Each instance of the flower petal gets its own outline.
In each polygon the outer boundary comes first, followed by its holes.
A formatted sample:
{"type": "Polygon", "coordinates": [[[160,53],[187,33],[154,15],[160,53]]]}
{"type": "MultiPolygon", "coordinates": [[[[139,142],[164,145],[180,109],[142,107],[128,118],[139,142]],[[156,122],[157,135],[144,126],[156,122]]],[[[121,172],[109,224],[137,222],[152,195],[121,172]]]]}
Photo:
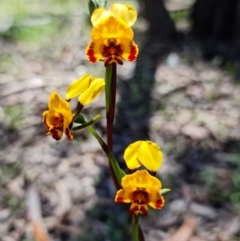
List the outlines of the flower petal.
{"type": "Polygon", "coordinates": [[[47,134],[47,135],[51,135],[55,140],[60,140],[62,138],[63,132],[62,130],[55,128],[53,128],[49,130],[47,134]]]}
{"type": "Polygon", "coordinates": [[[68,102],[61,98],[59,94],[57,93],[59,92],[52,92],[50,95],[48,103],[49,110],[50,110],[54,111],[58,113],[65,112],[71,112],[70,107],[70,106],[69,102],[68,102]]]}
{"type": "Polygon", "coordinates": [[[64,119],[64,123],[63,128],[64,128],[64,132],[68,139],[71,140],[73,139],[72,131],[69,126],[71,122],[69,123],[67,119],[64,119]]]}
{"type": "Polygon", "coordinates": [[[100,7],[100,8],[95,9],[91,16],[91,22],[93,26],[96,26],[99,20],[101,20],[101,18],[105,18],[110,16],[110,12],[105,9],[104,7],[100,7]]]}
{"type": "Polygon", "coordinates": [[[148,203],[152,208],[157,209],[161,209],[164,205],[164,201],[165,203],[163,196],[159,194],[161,193],[149,190],[145,190],[148,192],[149,199],[149,203],[148,203]]]}
{"type": "Polygon", "coordinates": [[[73,117],[73,115],[71,111],[70,103],[61,98],[57,92],[53,92],[50,96],[49,103],[49,110],[56,113],[60,113],[62,116],[64,120],[64,129],[66,129],[72,121],[73,117]]]}
{"type": "Polygon", "coordinates": [[[120,45],[123,52],[122,56],[125,60],[132,61],[132,62],[135,61],[139,52],[138,46],[137,45],[134,41],[127,39],[122,39],[118,42],[120,42],[120,45]]]}
{"type": "Polygon", "coordinates": [[[121,182],[123,189],[128,188],[144,188],[149,189],[153,191],[159,192],[162,186],[160,181],[157,178],[150,175],[147,170],[139,170],[132,174],[126,175],[122,178],[122,182],[121,182]]]}
{"type": "Polygon", "coordinates": [[[62,123],[60,122],[63,122],[59,119],[60,117],[61,116],[57,113],[50,111],[44,111],[43,114],[43,122],[45,125],[48,132],[47,131],[47,135],[51,135],[55,140],[60,140],[62,136],[63,132],[62,123]],[[56,122],[56,118],[61,121],[56,122]]]}
{"type": "Polygon", "coordinates": [[[149,141],[142,141],[140,146],[139,146],[137,154],[138,156],[139,161],[149,170],[152,171],[157,171],[161,165],[162,163],[163,155],[159,147],[156,143],[149,141]]]}
{"type": "Polygon", "coordinates": [[[130,188],[126,188],[118,190],[117,193],[115,197],[115,201],[117,202],[121,202],[128,203],[132,202],[132,194],[136,189],[137,188],[133,188],[129,187],[130,188]]]}
{"type": "Polygon", "coordinates": [[[122,65],[123,63],[122,58],[116,55],[112,55],[108,56],[107,58],[105,58],[104,62],[104,66],[106,67],[111,64],[114,63],[116,63],[122,65]]]}
{"type": "Polygon", "coordinates": [[[73,114],[72,114],[69,102],[68,102],[61,98],[57,92],[53,92],[50,96],[48,102],[49,110],[44,112],[43,115],[44,118],[43,121],[48,131],[47,135],[51,135],[54,139],[58,140],[61,139],[63,133],[64,131],[70,141],[71,139],[72,141],[72,136],[71,132],[70,127],[69,127],[73,119],[73,114]]]}
{"type": "Polygon", "coordinates": [[[137,12],[133,6],[129,4],[124,4],[116,3],[111,5],[110,10],[111,13],[114,17],[122,19],[122,20],[130,26],[132,26],[135,22],[137,18],[137,12]]]}
{"type": "Polygon", "coordinates": [[[91,102],[97,97],[101,94],[104,89],[105,83],[104,79],[100,78],[96,78],[92,80],[88,89],[87,89],[81,94],[79,98],[79,102],[84,106],[91,102]]]}
{"type": "Polygon", "coordinates": [[[130,213],[131,215],[138,214],[146,215],[148,211],[148,206],[149,205],[145,204],[132,203],[130,209],[130,213]]]}
{"type": "Polygon", "coordinates": [[[134,35],[133,31],[125,22],[120,19],[116,18],[112,16],[110,16],[106,18],[101,18],[97,25],[93,28],[91,34],[92,41],[100,39],[103,41],[107,39],[116,39],[125,38],[130,39],[132,40],[134,35]]]}
{"type": "Polygon", "coordinates": [[[66,99],[69,100],[79,95],[85,91],[89,86],[91,81],[91,77],[93,77],[89,74],[85,74],[85,75],[80,78],[79,78],[70,84],[66,92],[66,99]]]}
{"type": "Polygon", "coordinates": [[[98,39],[100,40],[96,40],[91,42],[90,43],[87,47],[86,50],[86,54],[88,58],[89,62],[94,63],[98,61],[104,57],[102,53],[103,53],[104,45],[104,41],[102,39],[98,39]]]}
{"type": "Polygon", "coordinates": [[[138,159],[138,157],[137,153],[140,145],[141,145],[141,141],[137,141],[129,145],[125,150],[124,155],[124,159],[128,168],[128,169],[132,170],[138,168],[141,164],[138,159]]]}

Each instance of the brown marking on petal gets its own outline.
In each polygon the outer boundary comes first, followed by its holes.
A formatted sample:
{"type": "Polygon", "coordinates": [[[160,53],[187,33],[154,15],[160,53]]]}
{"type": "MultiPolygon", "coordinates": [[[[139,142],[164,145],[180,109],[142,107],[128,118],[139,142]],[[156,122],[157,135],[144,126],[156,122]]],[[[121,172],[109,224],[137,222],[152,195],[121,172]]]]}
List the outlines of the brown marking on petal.
{"type": "Polygon", "coordinates": [[[131,215],[138,214],[146,215],[148,211],[147,205],[145,204],[142,205],[142,204],[133,203],[130,208],[130,213],[131,215]]]}
{"type": "Polygon", "coordinates": [[[149,210],[147,210],[145,205],[141,205],[139,211],[142,215],[146,215],[148,211],[149,210]]]}
{"type": "Polygon", "coordinates": [[[70,142],[73,138],[71,129],[67,128],[66,130],[65,128],[65,133],[69,141],[70,139],[70,142]]]}
{"type": "Polygon", "coordinates": [[[62,114],[61,116],[54,116],[52,120],[52,124],[53,126],[57,126],[62,125],[60,124],[64,121],[63,120],[62,114]]]}
{"type": "Polygon", "coordinates": [[[47,111],[46,110],[43,114],[43,122],[47,130],[47,135],[51,135],[55,140],[60,140],[62,136],[62,135],[64,131],[66,135],[69,140],[72,140],[73,138],[71,129],[72,125],[72,123],[70,123],[69,127],[64,130],[64,116],[60,113],[55,113],[47,111]]]}
{"type": "Polygon", "coordinates": [[[159,209],[163,207],[164,203],[162,199],[160,199],[156,201],[155,205],[156,209],[159,209]]]}
{"type": "Polygon", "coordinates": [[[43,122],[47,130],[51,129],[50,128],[47,124],[46,120],[46,116],[43,120],[43,122]]]}
{"type": "Polygon", "coordinates": [[[110,56],[106,58],[105,57],[104,66],[107,67],[109,65],[113,63],[117,63],[118,64],[123,65],[123,62],[121,57],[113,55],[110,56]]]}
{"type": "Polygon", "coordinates": [[[116,202],[123,202],[123,197],[117,197],[116,202]]]}
{"type": "Polygon", "coordinates": [[[59,130],[61,134],[62,132],[63,131],[56,129],[58,128],[51,128],[53,129],[49,130],[48,134],[52,136],[56,141],[57,139],[57,141],[61,139],[61,136],[59,134],[59,130]]]}
{"type": "Polygon", "coordinates": [[[149,203],[150,199],[149,201],[149,196],[147,192],[146,191],[142,189],[139,189],[135,191],[132,194],[132,199],[134,203],[142,204],[146,204],[149,203]]]}
{"type": "Polygon", "coordinates": [[[128,60],[133,62],[134,61],[136,60],[138,53],[138,49],[137,45],[133,44],[133,43],[132,41],[131,47],[130,56],[129,54],[128,60]]]}
{"type": "Polygon", "coordinates": [[[89,60],[91,63],[95,63],[97,60],[98,59],[94,56],[93,45],[94,47],[94,42],[91,42],[91,43],[88,47],[86,54],[88,56],[89,60]]]}
{"type": "Polygon", "coordinates": [[[105,59],[104,63],[105,67],[114,62],[121,65],[123,64],[122,58],[121,56],[123,55],[123,51],[120,45],[121,44],[118,44],[117,40],[113,38],[106,40],[106,43],[103,48],[102,54],[105,59]]]}
{"type": "Polygon", "coordinates": [[[137,213],[138,211],[138,206],[136,205],[137,206],[133,205],[135,206],[132,205],[130,208],[130,214],[133,215],[137,213]]]}

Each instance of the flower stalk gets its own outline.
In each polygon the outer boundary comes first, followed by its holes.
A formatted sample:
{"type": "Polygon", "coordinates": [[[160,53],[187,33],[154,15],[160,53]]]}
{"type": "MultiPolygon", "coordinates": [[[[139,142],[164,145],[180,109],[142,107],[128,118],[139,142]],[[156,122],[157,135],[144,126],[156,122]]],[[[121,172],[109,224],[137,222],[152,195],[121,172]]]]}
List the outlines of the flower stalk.
{"type": "Polygon", "coordinates": [[[117,74],[117,64],[122,65],[124,60],[132,62],[136,60],[139,51],[137,45],[133,40],[134,32],[131,27],[135,22],[137,18],[137,12],[135,8],[129,4],[113,3],[108,11],[105,9],[106,5],[106,0],[90,0],[88,3],[93,28],[91,32],[91,40],[86,48],[86,56],[91,63],[95,63],[103,60],[105,69],[105,79],[86,74],[72,82],[67,89],[65,99],[64,99],[56,92],[51,93],[48,103],[48,110],[43,112],[43,121],[47,130],[47,135],[51,135],[55,140],[60,140],[64,133],[69,140],[73,140],[73,132],[86,128],[97,140],[108,158],[111,175],[117,190],[115,197],[115,202],[128,204],[130,214],[132,218],[132,235],[134,241],[145,241],[139,222],[139,215],[147,215],[149,207],[156,209],[161,209],[164,205],[164,199],[162,195],[171,190],[166,188],[162,189],[162,182],[155,176],[162,163],[163,155],[159,146],[154,142],[147,140],[143,140],[137,141],[131,144],[126,148],[123,156],[130,174],[126,174],[119,166],[118,162],[113,154],[113,128],[116,102],[117,74]],[[106,125],[107,138],[106,142],[102,139],[92,126],[102,115],[97,115],[89,121],[81,114],[83,109],[100,95],[105,88],[105,99],[107,127],[106,125]],[[71,109],[70,100],[77,98],[77,104],[74,111],[71,109]]]}
{"type": "MultiPolygon", "coordinates": [[[[105,78],[105,95],[106,109],[107,129],[107,145],[111,152],[113,151],[113,127],[115,111],[116,97],[116,74],[117,70],[116,63],[112,63],[106,67],[105,78]]],[[[112,167],[110,164],[109,168],[115,185],[118,191],[121,187],[121,185],[119,185],[119,182],[116,182],[117,176],[116,178],[115,173],[112,167]]]]}
{"type": "MultiPolygon", "coordinates": [[[[114,182],[115,183],[117,183],[117,187],[121,187],[121,182],[122,178],[125,174],[121,168],[120,170],[120,168],[117,161],[112,153],[112,152],[108,146],[98,134],[95,130],[91,125],[88,125],[87,128],[89,131],[96,139],[99,143],[103,150],[107,156],[109,161],[109,164],[113,171],[114,175],[113,174],[114,182]]],[[[84,117],[84,123],[87,124],[89,123],[84,117]]]]}
{"type": "Polygon", "coordinates": [[[136,241],[140,241],[139,234],[139,226],[138,219],[138,215],[133,215],[132,218],[132,232],[133,240],[136,241]]]}
{"type": "Polygon", "coordinates": [[[105,87],[106,97],[106,107],[107,129],[107,140],[108,146],[112,151],[113,147],[113,125],[115,112],[116,96],[116,74],[117,70],[116,63],[113,63],[107,67],[106,70],[106,77],[105,81],[106,81],[105,87]]]}

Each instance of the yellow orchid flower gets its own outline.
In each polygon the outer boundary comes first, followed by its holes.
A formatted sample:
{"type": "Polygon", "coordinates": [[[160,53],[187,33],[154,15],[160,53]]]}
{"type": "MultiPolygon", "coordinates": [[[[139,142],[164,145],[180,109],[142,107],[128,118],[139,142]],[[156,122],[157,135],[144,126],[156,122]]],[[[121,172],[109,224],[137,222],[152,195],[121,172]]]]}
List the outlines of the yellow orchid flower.
{"type": "Polygon", "coordinates": [[[91,22],[93,26],[96,26],[101,19],[102,18],[107,18],[105,17],[113,16],[122,20],[123,21],[130,27],[136,22],[137,16],[137,12],[135,8],[131,5],[129,4],[125,4],[116,3],[112,4],[109,10],[106,10],[106,9],[102,7],[95,10],[91,16],[91,22]]]}
{"type": "Polygon", "coordinates": [[[62,99],[57,92],[51,93],[48,103],[49,110],[43,112],[43,117],[44,117],[43,121],[48,131],[47,135],[51,135],[54,139],[58,140],[61,139],[63,132],[65,133],[69,140],[73,139],[71,128],[72,128],[72,124],[75,119],[80,113],[83,107],[93,101],[97,96],[101,94],[104,89],[105,84],[104,79],[93,76],[89,74],[85,74],[85,75],[71,83],[68,88],[66,94],[66,100],[62,99]],[[69,101],[78,96],[79,96],[78,100],[80,104],[78,105],[74,114],[72,113],[69,101]]]}
{"type": "Polygon", "coordinates": [[[150,171],[156,172],[158,170],[162,163],[163,155],[161,151],[159,146],[155,143],[150,141],[138,141],[129,145],[126,149],[124,153],[124,159],[128,168],[131,170],[137,169],[138,167],[142,165],[144,166],[150,171]]]}
{"type": "Polygon", "coordinates": [[[92,15],[91,19],[93,26],[94,26],[92,30],[91,35],[92,40],[86,49],[86,54],[90,62],[95,63],[103,58],[105,67],[114,62],[119,64],[123,64],[123,59],[130,61],[135,61],[137,57],[138,53],[138,47],[133,40],[134,33],[131,27],[136,20],[137,16],[137,11],[131,5],[123,4],[113,4],[108,12],[105,8],[99,8],[94,11],[92,15]]]}
{"type": "Polygon", "coordinates": [[[70,124],[72,123],[73,117],[69,102],[61,98],[57,92],[53,92],[50,96],[48,103],[48,106],[49,110],[43,112],[43,118],[44,116],[43,123],[44,123],[46,127],[48,132],[47,135],[51,135],[54,139],[58,140],[61,139],[63,132],[64,132],[69,140],[72,140],[73,138],[71,131],[70,124]]]}
{"type": "Polygon", "coordinates": [[[76,96],[80,96],[78,100],[82,106],[84,106],[88,104],[101,94],[104,89],[105,83],[103,78],[93,77],[93,76],[89,74],[85,74],[85,75],[75,81],[69,85],[69,86],[66,93],[66,99],[69,100],[76,97],[76,96]]]}
{"type": "Polygon", "coordinates": [[[115,199],[116,202],[131,203],[130,210],[130,214],[141,214],[146,215],[148,211],[148,205],[155,209],[161,209],[164,205],[164,199],[160,193],[162,187],[161,183],[157,178],[150,175],[147,170],[139,170],[134,173],[124,176],[121,181],[122,189],[118,190],[115,199]]]}

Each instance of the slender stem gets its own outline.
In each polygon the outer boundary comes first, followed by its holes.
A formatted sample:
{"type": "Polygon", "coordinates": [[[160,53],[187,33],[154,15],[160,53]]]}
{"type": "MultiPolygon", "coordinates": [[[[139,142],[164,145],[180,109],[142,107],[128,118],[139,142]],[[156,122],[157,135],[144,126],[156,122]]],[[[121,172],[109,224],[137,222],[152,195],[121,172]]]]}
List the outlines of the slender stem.
{"type": "Polygon", "coordinates": [[[109,160],[109,164],[112,169],[114,175],[112,175],[113,179],[117,189],[120,189],[121,187],[121,180],[124,175],[124,174],[123,170],[122,172],[114,156],[108,146],[97,133],[94,128],[91,125],[87,127],[88,129],[95,138],[97,139],[103,150],[107,156],[109,160]]]}
{"type": "Polygon", "coordinates": [[[108,148],[109,146],[110,150],[113,150],[113,125],[115,112],[116,96],[116,63],[112,63],[111,66],[111,71],[108,71],[111,73],[107,73],[110,75],[110,80],[107,84],[108,98],[108,103],[106,116],[107,120],[107,138],[108,148]]]}
{"type": "Polygon", "coordinates": [[[74,122],[76,120],[79,115],[81,111],[84,107],[79,101],[78,103],[74,114],[73,121],[74,122]]]}
{"type": "MultiPolygon", "coordinates": [[[[116,74],[117,70],[116,63],[112,63],[112,64],[106,67],[105,82],[105,89],[106,109],[107,129],[107,141],[108,147],[112,152],[113,148],[113,126],[115,110],[116,96],[116,74]]],[[[110,164],[109,168],[115,185],[117,189],[120,189],[121,187],[117,181],[116,183],[116,177],[113,169],[111,165],[110,164]]]]}
{"type": "Polygon", "coordinates": [[[72,128],[72,130],[75,130],[73,131],[78,130],[79,130],[87,127],[91,125],[97,121],[101,116],[101,114],[98,115],[93,118],[93,119],[88,122],[82,124],[78,126],[72,128]]]}
{"type": "Polygon", "coordinates": [[[138,219],[139,216],[137,215],[133,215],[132,218],[132,232],[133,240],[136,241],[145,241],[141,228],[139,224],[138,219]]]}
{"type": "Polygon", "coordinates": [[[109,112],[110,102],[110,97],[111,91],[110,93],[111,83],[112,69],[112,65],[110,65],[106,67],[105,78],[105,96],[106,106],[106,110],[107,114],[109,112]]]}
{"type": "Polygon", "coordinates": [[[133,215],[132,218],[132,232],[133,240],[136,241],[140,241],[139,236],[139,230],[138,217],[137,215],[133,215]]]}

